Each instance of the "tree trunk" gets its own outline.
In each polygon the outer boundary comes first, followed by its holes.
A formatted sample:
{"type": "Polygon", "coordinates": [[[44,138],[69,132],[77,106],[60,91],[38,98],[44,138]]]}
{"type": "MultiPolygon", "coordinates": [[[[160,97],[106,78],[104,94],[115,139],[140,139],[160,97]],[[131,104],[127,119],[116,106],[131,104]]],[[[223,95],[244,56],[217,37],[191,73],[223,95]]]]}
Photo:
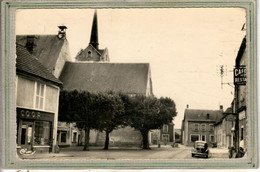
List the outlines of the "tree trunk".
{"type": "Polygon", "coordinates": [[[87,125],[87,127],[85,127],[85,142],[83,150],[85,151],[89,151],[89,137],[90,129],[87,125]]]}
{"type": "Polygon", "coordinates": [[[109,133],[110,132],[106,131],[106,136],[105,143],[104,150],[108,150],[109,144],[109,133]]]}
{"type": "Polygon", "coordinates": [[[143,142],[143,149],[150,149],[148,139],[148,132],[150,131],[144,131],[142,132],[143,142]]]}

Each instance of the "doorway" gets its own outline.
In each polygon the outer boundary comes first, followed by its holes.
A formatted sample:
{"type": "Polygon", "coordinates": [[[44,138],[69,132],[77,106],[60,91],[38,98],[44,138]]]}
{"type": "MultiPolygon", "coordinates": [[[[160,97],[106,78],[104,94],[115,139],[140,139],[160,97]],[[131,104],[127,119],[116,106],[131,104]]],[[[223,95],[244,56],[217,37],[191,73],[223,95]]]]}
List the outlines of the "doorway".
{"type": "Polygon", "coordinates": [[[27,122],[23,121],[22,123],[21,130],[21,148],[26,149],[28,150],[26,151],[30,151],[32,150],[33,134],[33,122],[27,122]]]}

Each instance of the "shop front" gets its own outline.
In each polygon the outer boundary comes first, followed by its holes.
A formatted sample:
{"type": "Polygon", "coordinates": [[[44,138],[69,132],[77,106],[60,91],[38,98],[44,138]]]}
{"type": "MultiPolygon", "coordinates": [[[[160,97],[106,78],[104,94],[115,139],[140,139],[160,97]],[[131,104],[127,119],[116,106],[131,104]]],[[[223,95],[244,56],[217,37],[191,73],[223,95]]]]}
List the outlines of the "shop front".
{"type": "Polygon", "coordinates": [[[17,145],[18,151],[22,149],[29,151],[44,152],[51,152],[52,150],[53,133],[54,117],[54,113],[47,112],[29,109],[23,108],[17,108],[17,145]]]}

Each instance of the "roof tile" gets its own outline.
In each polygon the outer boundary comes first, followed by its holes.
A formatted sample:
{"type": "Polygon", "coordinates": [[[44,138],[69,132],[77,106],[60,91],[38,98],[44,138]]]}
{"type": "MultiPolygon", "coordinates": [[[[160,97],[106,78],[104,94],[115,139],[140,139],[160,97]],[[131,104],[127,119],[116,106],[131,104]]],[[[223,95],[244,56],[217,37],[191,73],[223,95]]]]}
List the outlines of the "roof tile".
{"type": "Polygon", "coordinates": [[[138,64],[134,63],[90,63],[84,62],[86,63],[78,62],[79,63],[71,62],[66,62],[66,63],[62,72],[59,79],[64,83],[64,89],[71,90],[75,89],[82,90],[86,90],[92,92],[105,92],[109,91],[120,92],[128,94],[146,94],[149,72],[149,64],[147,63],[138,64]]]}
{"type": "Polygon", "coordinates": [[[56,78],[53,74],[40,63],[38,59],[29,53],[26,48],[18,44],[17,43],[16,51],[17,57],[16,62],[16,66],[17,70],[18,70],[34,75],[47,80],[60,84],[62,84],[62,82],[56,78]]]}

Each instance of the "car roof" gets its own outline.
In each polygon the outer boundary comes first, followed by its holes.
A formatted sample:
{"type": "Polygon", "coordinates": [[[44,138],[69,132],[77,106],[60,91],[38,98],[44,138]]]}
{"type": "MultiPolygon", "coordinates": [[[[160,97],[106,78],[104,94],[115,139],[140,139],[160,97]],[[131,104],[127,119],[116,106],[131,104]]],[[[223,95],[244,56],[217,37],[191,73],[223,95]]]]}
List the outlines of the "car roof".
{"type": "Polygon", "coordinates": [[[195,141],[195,143],[206,143],[208,142],[202,141],[195,141]]]}

